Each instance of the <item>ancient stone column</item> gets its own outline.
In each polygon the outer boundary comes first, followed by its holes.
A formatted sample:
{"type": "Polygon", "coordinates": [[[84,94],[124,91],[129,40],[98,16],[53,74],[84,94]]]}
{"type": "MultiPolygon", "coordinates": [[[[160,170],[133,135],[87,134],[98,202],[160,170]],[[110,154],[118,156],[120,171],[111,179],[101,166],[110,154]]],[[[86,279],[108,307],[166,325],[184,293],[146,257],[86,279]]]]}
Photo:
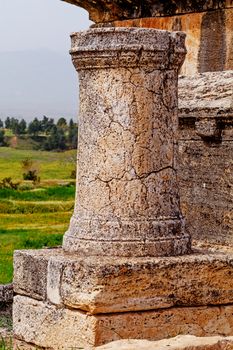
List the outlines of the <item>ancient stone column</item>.
{"type": "Polygon", "coordinates": [[[175,156],[176,152],[177,116],[177,85],[178,71],[185,58],[185,35],[179,32],[169,32],[152,29],[126,28],[98,28],[73,34],[71,53],[74,65],[79,74],[80,92],[78,169],[77,182],[76,205],[69,229],[64,238],[63,248],[68,252],[76,252],[80,255],[127,256],[158,256],[181,255],[190,252],[190,237],[184,230],[184,222],[180,211],[179,192],[176,176],[175,156]]]}

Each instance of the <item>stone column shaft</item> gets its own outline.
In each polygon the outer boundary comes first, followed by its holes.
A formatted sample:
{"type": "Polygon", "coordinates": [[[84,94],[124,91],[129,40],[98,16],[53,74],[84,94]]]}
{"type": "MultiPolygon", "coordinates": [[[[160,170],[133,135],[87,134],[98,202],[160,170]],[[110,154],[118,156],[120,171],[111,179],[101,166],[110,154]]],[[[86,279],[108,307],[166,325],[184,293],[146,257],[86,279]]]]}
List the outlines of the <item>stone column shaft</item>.
{"type": "Polygon", "coordinates": [[[69,229],[64,238],[63,248],[67,251],[90,255],[133,256],[163,256],[184,254],[190,252],[190,238],[184,231],[184,225],[180,209],[178,188],[175,165],[177,121],[177,83],[178,71],[185,57],[184,34],[150,29],[122,28],[101,28],[73,34],[71,52],[74,65],[79,73],[80,91],[79,136],[77,188],[75,209],[69,229]]]}

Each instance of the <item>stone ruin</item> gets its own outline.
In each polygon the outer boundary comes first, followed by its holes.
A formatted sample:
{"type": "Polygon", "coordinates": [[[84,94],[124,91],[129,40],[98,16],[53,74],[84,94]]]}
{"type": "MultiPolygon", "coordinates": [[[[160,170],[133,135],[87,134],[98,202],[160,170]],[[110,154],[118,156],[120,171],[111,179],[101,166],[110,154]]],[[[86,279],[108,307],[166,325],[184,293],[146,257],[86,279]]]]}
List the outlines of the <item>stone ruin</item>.
{"type": "MultiPolygon", "coordinates": [[[[73,4],[86,8],[95,24],[91,30],[72,34],[72,60],[79,75],[80,89],[79,132],[77,189],[74,213],[64,239],[62,248],[16,251],[14,261],[14,288],[15,294],[13,311],[15,343],[19,349],[88,349],[121,339],[136,339],[159,340],[184,335],[207,337],[233,335],[233,257],[232,253],[233,227],[233,46],[233,1],[225,1],[161,1],[115,0],[111,1],[69,0],[73,4]],[[173,30],[184,30],[187,34],[187,57],[182,67],[186,55],[185,34],[173,30]],[[178,111],[178,73],[180,73],[178,111]]],[[[205,345],[202,349],[231,349],[233,345],[230,339],[220,347],[205,345]]],[[[155,349],[163,349],[160,343],[155,349]]]]}

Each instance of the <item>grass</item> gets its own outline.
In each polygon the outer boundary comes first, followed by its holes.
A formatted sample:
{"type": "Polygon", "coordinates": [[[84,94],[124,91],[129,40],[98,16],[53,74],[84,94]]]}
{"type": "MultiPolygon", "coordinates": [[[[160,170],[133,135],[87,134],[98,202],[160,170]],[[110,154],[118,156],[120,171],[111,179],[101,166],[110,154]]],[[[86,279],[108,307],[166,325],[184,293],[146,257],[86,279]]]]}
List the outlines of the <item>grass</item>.
{"type": "Polygon", "coordinates": [[[1,339],[0,337],[0,350],[13,350],[13,344],[12,339],[9,339],[7,340],[3,338],[1,339]]]}
{"type": "Polygon", "coordinates": [[[61,225],[57,228],[56,226],[51,228],[48,223],[48,227],[41,227],[29,229],[10,229],[0,230],[0,248],[1,252],[0,259],[0,281],[4,284],[12,282],[13,268],[13,251],[19,249],[37,249],[45,247],[52,247],[61,245],[62,241],[63,234],[67,228],[66,224],[61,225]]]}
{"type": "Polygon", "coordinates": [[[0,147],[0,180],[6,177],[11,177],[15,183],[21,180],[20,186],[18,190],[8,189],[0,189],[0,284],[10,283],[12,281],[13,269],[12,263],[13,259],[13,251],[19,249],[36,249],[61,245],[63,235],[68,227],[74,204],[75,188],[73,181],[69,178],[71,171],[74,167],[74,162],[70,159],[75,159],[75,155],[74,151],[67,151],[63,153],[51,152],[17,150],[9,148],[0,147]],[[40,170],[41,184],[35,186],[30,182],[22,181],[21,161],[26,158],[30,158],[38,163],[40,170]]]}
{"type": "Polygon", "coordinates": [[[67,230],[70,218],[73,210],[75,189],[74,185],[62,186],[48,187],[25,191],[6,189],[0,190],[0,284],[8,283],[12,281],[13,268],[12,264],[13,258],[13,251],[17,249],[38,249],[44,247],[48,247],[61,245],[64,232],[67,230]]]}
{"type": "Polygon", "coordinates": [[[50,180],[52,179],[57,181],[61,180],[65,180],[70,178],[70,174],[74,167],[75,151],[73,150],[62,152],[50,152],[31,150],[25,150],[15,149],[8,147],[0,147],[0,173],[1,179],[8,177],[12,177],[13,180],[16,181],[22,180],[22,168],[21,163],[23,159],[29,158],[36,162],[40,170],[40,176],[42,181],[50,180]]]}
{"type": "Polygon", "coordinates": [[[5,328],[9,331],[13,330],[12,329],[12,318],[10,314],[6,315],[7,314],[1,315],[0,313],[0,328],[5,328]]]}
{"type": "Polygon", "coordinates": [[[61,245],[63,236],[68,227],[72,211],[64,212],[63,210],[55,213],[47,213],[17,214],[0,214],[0,284],[10,283],[12,281],[13,269],[13,251],[19,249],[37,249],[45,247],[52,247],[61,245]]]}
{"type": "Polygon", "coordinates": [[[20,190],[16,191],[11,189],[0,189],[0,199],[3,200],[3,199],[23,201],[53,201],[66,200],[74,197],[75,193],[74,192],[74,187],[73,185],[69,185],[67,186],[57,186],[45,188],[41,187],[35,189],[29,190],[20,190]]]}

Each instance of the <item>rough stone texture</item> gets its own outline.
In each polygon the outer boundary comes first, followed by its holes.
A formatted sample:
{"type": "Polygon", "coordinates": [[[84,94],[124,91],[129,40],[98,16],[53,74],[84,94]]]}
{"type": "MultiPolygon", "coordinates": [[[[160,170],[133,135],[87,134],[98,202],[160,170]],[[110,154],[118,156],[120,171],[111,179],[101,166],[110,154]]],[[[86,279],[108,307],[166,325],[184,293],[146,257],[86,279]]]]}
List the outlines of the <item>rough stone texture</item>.
{"type": "Polygon", "coordinates": [[[59,350],[60,349],[68,350],[77,347],[81,347],[95,344],[95,333],[96,319],[81,312],[62,308],[57,308],[51,305],[42,303],[41,301],[37,301],[30,298],[19,296],[14,297],[13,312],[13,317],[14,333],[15,337],[25,341],[46,348],[59,350]]]}
{"type": "Polygon", "coordinates": [[[117,27],[136,27],[153,28],[173,31],[176,30],[180,30],[185,32],[187,36],[186,42],[187,50],[187,55],[180,73],[186,75],[192,75],[199,72],[228,70],[233,69],[233,7],[232,9],[218,10],[199,13],[193,13],[176,16],[143,18],[121,21],[117,21],[111,24],[117,27]]]}
{"type": "Polygon", "coordinates": [[[179,197],[174,160],[176,152],[177,120],[177,71],[185,57],[184,35],[180,33],[172,33],[150,29],[122,28],[104,28],[73,34],[71,52],[74,64],[79,73],[80,92],[79,137],[77,191],[77,201],[69,229],[64,238],[63,248],[67,251],[86,255],[121,256],[158,256],[181,255],[190,251],[190,237],[184,231],[184,224],[179,205],[179,197]]]}
{"type": "Polygon", "coordinates": [[[226,110],[233,108],[233,70],[230,71],[222,72],[212,72],[194,75],[190,77],[181,76],[179,79],[179,109],[186,109],[190,110],[197,109],[212,109],[214,114],[217,108],[219,111],[226,110]]]}
{"type": "Polygon", "coordinates": [[[13,284],[8,284],[6,285],[0,285],[0,307],[5,304],[12,303],[13,301],[13,284]]]}
{"type": "Polygon", "coordinates": [[[143,2],[140,0],[121,0],[123,1],[115,0],[108,1],[100,0],[96,1],[90,0],[62,0],[84,8],[89,12],[90,19],[97,23],[102,22],[110,22],[116,20],[121,20],[133,18],[137,18],[161,16],[171,16],[177,14],[199,12],[210,10],[229,8],[233,7],[233,3],[232,0],[214,0],[216,1],[209,0],[205,1],[199,0],[200,1],[192,0],[185,1],[173,0],[168,0],[164,1],[160,0],[144,0],[143,2]]]}
{"type": "Polygon", "coordinates": [[[79,311],[70,309],[66,309],[31,299],[27,297],[17,296],[14,301],[14,308],[13,312],[14,322],[14,331],[15,337],[26,342],[56,350],[83,347],[99,346],[114,340],[131,339],[141,339],[156,340],[173,337],[183,334],[190,334],[198,336],[217,336],[215,335],[230,336],[233,332],[233,320],[232,316],[233,310],[233,305],[217,307],[173,308],[143,312],[130,312],[105,315],[89,315],[79,311]]]}
{"type": "Polygon", "coordinates": [[[201,240],[207,240],[211,243],[226,244],[233,243],[233,129],[233,71],[226,72],[206,73],[190,77],[181,77],[179,81],[179,147],[178,172],[180,180],[181,206],[186,219],[188,229],[194,239],[201,240]]]}
{"type": "Polygon", "coordinates": [[[39,251],[23,251],[15,253],[15,270],[17,274],[17,278],[14,283],[14,289],[17,294],[27,295],[39,300],[47,301],[54,304],[83,310],[93,314],[146,310],[176,306],[215,305],[233,303],[233,286],[232,282],[233,268],[233,258],[231,253],[225,254],[203,250],[187,256],[163,258],[137,258],[132,259],[120,258],[117,261],[113,258],[78,258],[74,256],[68,256],[61,251],[55,250],[53,255],[48,258],[46,249],[39,251]],[[46,262],[38,275],[36,266],[39,259],[46,262]],[[38,286],[43,275],[43,287],[38,290],[38,286]],[[24,264],[24,270],[17,269],[20,264],[24,264]]]}
{"type": "Polygon", "coordinates": [[[121,340],[107,344],[96,348],[99,350],[161,350],[221,350],[228,350],[233,349],[233,337],[197,337],[189,335],[190,336],[178,336],[177,337],[154,342],[145,340],[121,340]]]}
{"type": "MultiPolygon", "coordinates": [[[[95,347],[96,350],[169,350],[229,350],[233,350],[233,337],[197,337],[189,335],[190,336],[178,336],[174,338],[166,339],[158,341],[138,340],[123,340],[115,341],[105,345],[99,347],[95,347]]],[[[38,350],[38,347],[34,346],[18,340],[15,340],[15,346],[16,350],[38,350]]]]}
{"type": "Polygon", "coordinates": [[[59,256],[59,253],[62,253],[60,249],[56,249],[46,249],[34,251],[34,255],[31,250],[19,251],[14,251],[14,290],[20,294],[24,294],[27,290],[31,297],[40,300],[46,299],[47,272],[47,267],[49,258],[53,255],[59,256]]]}

